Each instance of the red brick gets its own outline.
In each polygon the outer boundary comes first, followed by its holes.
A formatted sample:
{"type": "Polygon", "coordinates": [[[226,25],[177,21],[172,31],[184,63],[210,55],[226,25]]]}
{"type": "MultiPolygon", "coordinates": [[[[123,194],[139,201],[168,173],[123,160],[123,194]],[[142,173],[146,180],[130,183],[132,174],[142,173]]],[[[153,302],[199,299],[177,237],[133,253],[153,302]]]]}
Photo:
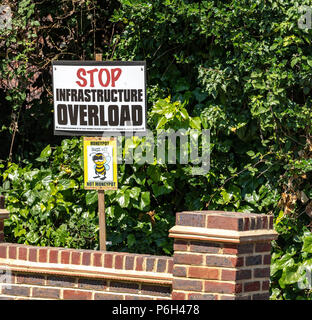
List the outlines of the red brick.
{"type": "Polygon", "coordinates": [[[256,226],[254,227],[258,230],[261,229],[262,225],[262,217],[260,216],[256,218],[256,226]]]}
{"type": "Polygon", "coordinates": [[[255,282],[250,282],[244,283],[244,292],[248,292],[261,290],[260,289],[260,282],[258,281],[253,281],[255,282]]]}
{"type": "Polygon", "coordinates": [[[80,265],[81,253],[81,252],[72,251],[71,258],[71,264],[80,265]]]}
{"type": "Polygon", "coordinates": [[[243,230],[246,231],[250,229],[250,222],[249,218],[244,218],[244,226],[243,230]]]}
{"type": "Polygon", "coordinates": [[[271,250],[271,243],[269,242],[259,242],[261,243],[256,243],[255,250],[255,252],[270,252],[271,250]]]}
{"type": "Polygon", "coordinates": [[[134,263],[135,257],[133,256],[126,256],[125,259],[125,269],[128,270],[133,270],[134,268],[134,263]]]}
{"type": "Polygon", "coordinates": [[[146,261],[146,271],[152,272],[153,270],[154,272],[154,267],[156,263],[157,260],[154,258],[147,258],[146,261]]]}
{"type": "Polygon", "coordinates": [[[111,254],[105,253],[104,258],[104,267],[107,268],[112,268],[113,266],[113,255],[111,254]]]}
{"type": "Polygon", "coordinates": [[[232,283],[225,282],[209,281],[205,281],[205,285],[204,288],[205,292],[218,293],[233,294],[238,292],[241,291],[240,286],[236,284],[232,283]]]}
{"type": "Polygon", "coordinates": [[[83,252],[82,259],[82,265],[90,266],[91,264],[91,252],[83,252]]]}
{"type": "Polygon", "coordinates": [[[123,260],[124,256],[122,255],[115,255],[115,261],[114,268],[117,269],[123,269],[123,260]]]}
{"type": "Polygon", "coordinates": [[[55,299],[59,299],[60,297],[60,291],[59,289],[49,288],[42,288],[34,287],[32,292],[32,296],[35,297],[44,298],[55,299]]]}
{"type": "Polygon", "coordinates": [[[203,255],[197,254],[199,255],[194,254],[190,254],[174,253],[173,260],[175,265],[176,264],[183,264],[198,265],[202,265],[203,261],[203,255]]]}
{"type": "Polygon", "coordinates": [[[0,246],[0,258],[6,258],[6,256],[7,246],[0,246]]]}
{"type": "Polygon", "coordinates": [[[269,290],[270,286],[270,284],[269,280],[265,281],[262,281],[262,290],[264,291],[269,290]]]}
{"type": "Polygon", "coordinates": [[[187,247],[188,245],[187,241],[179,240],[175,240],[174,243],[174,251],[187,251],[187,247]]]}
{"type": "Polygon", "coordinates": [[[38,261],[37,260],[37,251],[39,251],[35,248],[29,248],[29,256],[28,260],[34,262],[38,261]]]}
{"type": "Polygon", "coordinates": [[[207,279],[218,279],[219,271],[219,270],[214,268],[210,268],[200,267],[190,266],[188,272],[188,277],[192,278],[207,279]]]}
{"type": "Polygon", "coordinates": [[[268,218],[269,217],[265,216],[264,215],[262,223],[262,227],[263,229],[267,229],[268,227],[268,218]]]}
{"type": "Polygon", "coordinates": [[[45,283],[45,278],[43,275],[33,274],[17,274],[16,277],[16,283],[21,284],[39,285],[44,285],[45,283]]]}
{"type": "Polygon", "coordinates": [[[43,249],[39,249],[39,262],[47,262],[47,250],[49,249],[45,248],[41,248],[43,249]]]}
{"type": "Polygon", "coordinates": [[[254,269],[254,278],[269,278],[270,276],[270,267],[265,267],[267,268],[258,268],[254,269]]]}
{"type": "Polygon", "coordinates": [[[58,256],[59,250],[56,250],[50,249],[49,254],[49,263],[58,263],[58,256]]]}
{"type": "Polygon", "coordinates": [[[235,286],[235,293],[241,293],[242,291],[242,286],[244,286],[240,283],[236,283],[235,286]]]}
{"type": "Polygon", "coordinates": [[[70,260],[70,251],[64,250],[65,251],[61,251],[61,263],[64,264],[69,264],[70,260]]]}
{"type": "Polygon", "coordinates": [[[243,218],[239,218],[227,216],[218,216],[208,215],[207,218],[207,227],[210,228],[233,230],[242,231],[243,229],[243,218]]]}
{"type": "Polygon", "coordinates": [[[249,253],[253,253],[254,244],[250,243],[252,244],[242,244],[238,245],[238,253],[241,254],[249,253]]]}
{"type": "Polygon", "coordinates": [[[93,253],[93,266],[102,267],[103,265],[102,259],[103,255],[102,253],[98,252],[97,253],[93,253]]]}
{"type": "Polygon", "coordinates": [[[186,213],[182,212],[176,214],[176,224],[179,225],[197,227],[205,227],[206,214],[198,213],[194,213],[188,212],[186,213]]]}
{"type": "Polygon", "coordinates": [[[158,259],[156,272],[164,272],[166,271],[167,263],[167,259],[158,259]]]}
{"type": "Polygon", "coordinates": [[[206,256],[206,265],[209,266],[228,267],[232,267],[241,266],[242,264],[241,259],[239,260],[238,258],[234,257],[227,257],[215,255],[210,255],[206,256]]]}
{"type": "Polygon", "coordinates": [[[177,292],[175,291],[173,292],[172,293],[172,300],[186,300],[186,294],[181,292],[177,292]]]}
{"type": "Polygon", "coordinates": [[[266,229],[266,225],[265,227],[266,223],[265,221],[267,220],[267,217],[266,216],[261,216],[261,229],[266,229]]]}
{"type": "Polygon", "coordinates": [[[234,255],[238,254],[238,245],[236,244],[225,244],[223,249],[222,252],[224,254],[234,255]]]}
{"type": "Polygon", "coordinates": [[[4,234],[2,231],[0,234],[0,242],[4,242],[5,236],[4,238],[4,234]]]}
{"type": "Polygon", "coordinates": [[[3,220],[0,220],[0,231],[3,231],[4,227],[4,223],[3,220]]]}
{"type": "Polygon", "coordinates": [[[221,274],[221,280],[228,281],[232,281],[237,280],[237,271],[235,270],[222,269],[221,274]]]}
{"type": "Polygon", "coordinates": [[[221,249],[221,245],[216,243],[209,242],[191,241],[190,244],[190,252],[201,253],[218,253],[221,249]]]}
{"type": "Polygon", "coordinates": [[[205,281],[199,280],[194,280],[182,279],[174,278],[172,284],[173,291],[174,290],[181,290],[188,291],[186,290],[192,291],[196,291],[201,292],[203,288],[203,282],[205,281]]]}
{"type": "Polygon", "coordinates": [[[173,260],[171,257],[169,260],[168,258],[167,265],[167,273],[172,273],[173,269],[173,260]]]}
{"type": "Polygon", "coordinates": [[[250,279],[251,277],[251,270],[244,269],[246,270],[239,270],[237,271],[236,280],[241,280],[250,279]]]}
{"type": "Polygon", "coordinates": [[[83,291],[77,290],[69,290],[65,289],[63,292],[63,298],[69,300],[90,300],[92,296],[92,292],[83,291]]]}
{"type": "Polygon", "coordinates": [[[269,216],[268,218],[269,222],[268,220],[269,225],[269,229],[273,229],[273,216],[269,216]]]}
{"type": "Polygon", "coordinates": [[[256,255],[250,255],[252,256],[247,256],[245,259],[245,265],[247,266],[260,265],[262,262],[262,256],[260,255],[254,256],[256,255]]]}
{"type": "Polygon", "coordinates": [[[174,266],[173,271],[173,276],[180,277],[186,277],[187,271],[186,267],[178,266],[174,266]]]}
{"type": "Polygon", "coordinates": [[[271,263],[271,255],[264,255],[263,258],[263,264],[266,265],[270,265],[271,263]]]}
{"type": "Polygon", "coordinates": [[[16,259],[17,257],[17,248],[14,246],[10,246],[9,249],[9,259],[16,259]]]}
{"type": "Polygon", "coordinates": [[[18,250],[18,259],[21,260],[27,260],[27,248],[23,247],[19,247],[18,250]]]}
{"type": "Polygon", "coordinates": [[[138,271],[143,271],[143,257],[136,257],[136,263],[135,270],[138,271]]]}
{"type": "Polygon", "coordinates": [[[254,217],[250,217],[249,220],[250,218],[250,225],[249,229],[251,230],[255,230],[255,228],[256,222],[254,217]]]}
{"type": "Polygon", "coordinates": [[[10,287],[8,286],[3,286],[2,289],[2,294],[10,295],[19,296],[29,297],[30,295],[30,289],[29,287],[19,286],[15,286],[11,285],[10,287]]]}

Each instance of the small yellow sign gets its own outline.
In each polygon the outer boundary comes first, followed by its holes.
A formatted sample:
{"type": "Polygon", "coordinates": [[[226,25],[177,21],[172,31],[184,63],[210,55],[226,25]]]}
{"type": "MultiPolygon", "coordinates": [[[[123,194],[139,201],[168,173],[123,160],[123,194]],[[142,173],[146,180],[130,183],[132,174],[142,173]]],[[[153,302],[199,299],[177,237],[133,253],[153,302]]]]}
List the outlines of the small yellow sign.
{"type": "Polygon", "coordinates": [[[116,138],[100,137],[84,137],[83,142],[84,164],[84,189],[95,190],[117,190],[118,186],[117,173],[117,145],[116,138]]]}

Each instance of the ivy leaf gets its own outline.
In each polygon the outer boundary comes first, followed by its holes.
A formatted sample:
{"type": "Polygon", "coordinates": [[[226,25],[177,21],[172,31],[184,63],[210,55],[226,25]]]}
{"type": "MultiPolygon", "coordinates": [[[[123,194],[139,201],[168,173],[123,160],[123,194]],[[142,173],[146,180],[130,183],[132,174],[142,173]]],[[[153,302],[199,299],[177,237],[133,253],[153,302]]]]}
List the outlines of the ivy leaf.
{"type": "Polygon", "coordinates": [[[98,195],[97,191],[91,191],[87,193],[86,196],[86,203],[87,205],[91,205],[97,202],[98,200],[98,195]]]}
{"type": "Polygon", "coordinates": [[[191,127],[195,129],[200,130],[201,128],[201,121],[200,117],[193,117],[195,118],[191,118],[190,121],[191,127]]]}
{"type": "Polygon", "coordinates": [[[122,191],[124,190],[119,190],[119,193],[117,197],[116,198],[117,202],[119,203],[120,207],[125,208],[127,208],[129,206],[130,200],[130,190],[126,189],[128,190],[122,191]]]}
{"type": "Polygon", "coordinates": [[[130,191],[130,197],[136,200],[138,200],[139,196],[140,196],[141,190],[139,187],[133,187],[130,191]]]}
{"type": "Polygon", "coordinates": [[[149,210],[150,202],[150,192],[142,192],[141,195],[140,208],[142,211],[146,211],[149,210]]]}
{"type": "Polygon", "coordinates": [[[208,96],[208,94],[207,93],[202,91],[200,88],[196,87],[196,89],[192,92],[194,95],[197,101],[200,103],[205,100],[208,96]]]}
{"type": "Polygon", "coordinates": [[[132,233],[127,236],[127,241],[128,247],[131,247],[129,248],[133,247],[136,242],[136,240],[134,234],[133,235],[132,233]]]}
{"type": "Polygon", "coordinates": [[[303,244],[302,249],[303,252],[312,253],[312,234],[305,236],[303,240],[303,244]]]}
{"type": "Polygon", "coordinates": [[[52,151],[50,145],[47,145],[42,151],[40,154],[40,155],[36,160],[40,162],[43,162],[47,160],[51,154],[52,151]]]}

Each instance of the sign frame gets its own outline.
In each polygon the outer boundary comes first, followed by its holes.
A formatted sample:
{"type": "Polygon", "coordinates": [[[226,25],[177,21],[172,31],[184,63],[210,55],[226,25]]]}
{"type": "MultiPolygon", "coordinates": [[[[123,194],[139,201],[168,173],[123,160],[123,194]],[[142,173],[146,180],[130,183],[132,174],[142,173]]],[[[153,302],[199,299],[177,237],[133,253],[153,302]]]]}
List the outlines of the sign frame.
{"type": "Polygon", "coordinates": [[[147,74],[146,65],[146,61],[95,61],[91,60],[87,61],[71,60],[53,60],[52,63],[52,79],[53,101],[53,125],[54,135],[69,136],[86,136],[97,137],[124,136],[128,133],[132,133],[133,136],[146,136],[148,128],[147,127],[147,103],[146,80],[146,72],[147,74]],[[55,67],[64,65],[69,66],[107,66],[144,66],[144,83],[145,119],[143,119],[144,125],[145,130],[139,131],[101,131],[97,131],[63,130],[59,130],[54,127],[56,126],[55,115],[54,78],[55,67]]]}
{"type": "Polygon", "coordinates": [[[83,185],[85,190],[99,190],[97,191],[104,190],[102,191],[109,190],[118,190],[118,178],[117,157],[117,138],[115,137],[83,137],[83,148],[84,170],[84,174],[83,185]],[[87,181],[86,177],[88,176],[88,153],[87,148],[89,144],[90,143],[87,143],[92,141],[98,142],[101,141],[105,142],[103,141],[113,142],[113,152],[111,161],[110,166],[112,166],[113,174],[113,181],[117,184],[113,187],[107,186],[88,186],[86,185],[87,181]]]}

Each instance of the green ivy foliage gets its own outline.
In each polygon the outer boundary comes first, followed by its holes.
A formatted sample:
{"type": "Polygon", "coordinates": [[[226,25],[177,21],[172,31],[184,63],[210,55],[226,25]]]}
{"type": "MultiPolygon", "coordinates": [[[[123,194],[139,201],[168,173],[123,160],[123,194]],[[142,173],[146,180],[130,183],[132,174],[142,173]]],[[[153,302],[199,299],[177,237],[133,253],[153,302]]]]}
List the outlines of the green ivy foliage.
{"type": "MultiPolygon", "coordinates": [[[[211,152],[210,171],[204,175],[191,175],[192,164],[119,164],[119,190],[106,195],[108,235],[112,250],[168,254],[172,253],[172,244],[167,236],[168,230],[174,223],[175,212],[182,210],[205,210],[209,209],[273,214],[279,237],[273,244],[271,279],[272,299],[312,299],[306,280],[311,263],[312,175],[311,98],[312,48],[312,30],[299,29],[300,5],[312,6],[312,1],[268,0],[201,0],[164,0],[74,1],[44,1],[38,5],[26,0],[14,4],[21,10],[26,10],[25,22],[16,22],[17,28],[6,36],[6,56],[2,55],[0,70],[4,76],[8,75],[7,62],[15,60],[14,35],[20,45],[19,49],[30,64],[38,67],[41,77],[38,86],[43,87],[45,92],[52,88],[46,59],[94,59],[93,51],[102,52],[105,59],[122,60],[147,60],[148,123],[151,130],[162,129],[198,128],[211,130],[211,152]],[[35,40],[41,36],[48,40],[45,46],[38,47],[35,40]],[[64,22],[54,30],[51,20],[64,22]],[[41,18],[49,13],[52,17],[43,22],[41,18]]],[[[58,141],[52,135],[51,121],[52,115],[51,96],[45,93],[38,99],[29,102],[31,108],[26,108],[25,95],[29,89],[19,86],[0,93],[7,97],[3,105],[6,111],[0,121],[3,144],[8,150],[16,120],[19,125],[12,161],[7,162],[7,153],[2,153],[1,175],[2,187],[11,215],[5,226],[9,241],[42,245],[56,245],[97,249],[97,193],[82,191],[81,144],[77,138],[58,141]],[[38,116],[36,111],[41,108],[47,111],[38,116]]],[[[138,150],[142,145],[142,139],[124,140],[126,150],[138,150]]],[[[11,76],[27,82],[27,69],[14,67],[11,76]]],[[[191,139],[191,130],[186,133],[191,139]]]]}

